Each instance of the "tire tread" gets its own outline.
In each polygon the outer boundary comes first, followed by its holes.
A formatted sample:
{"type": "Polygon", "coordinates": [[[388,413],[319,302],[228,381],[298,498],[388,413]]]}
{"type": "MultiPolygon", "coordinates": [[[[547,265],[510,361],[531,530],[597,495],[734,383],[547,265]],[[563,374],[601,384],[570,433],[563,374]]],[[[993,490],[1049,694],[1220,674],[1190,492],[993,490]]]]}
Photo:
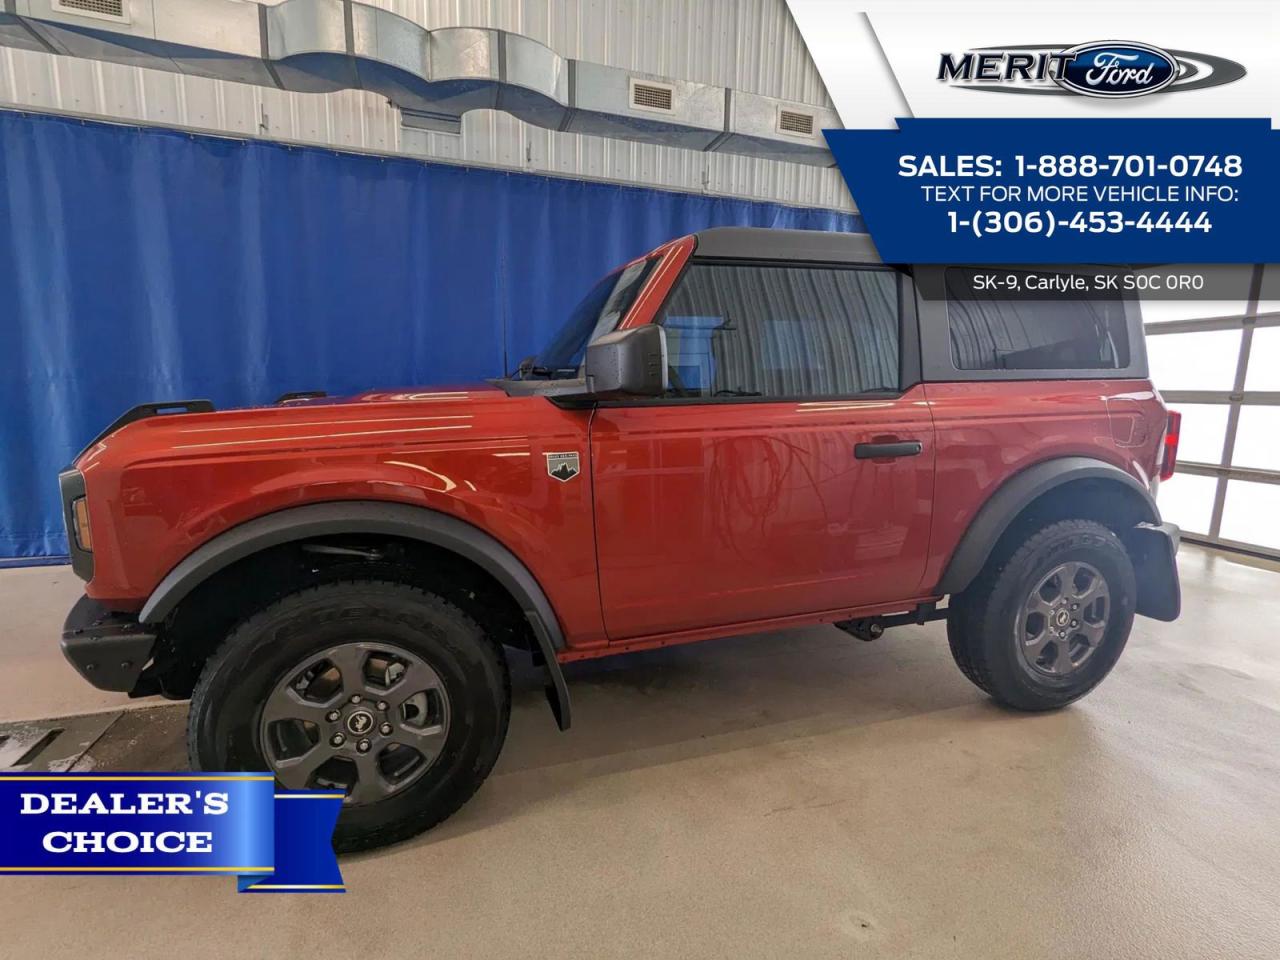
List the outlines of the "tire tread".
{"type": "Polygon", "coordinates": [[[1004,629],[1008,611],[1001,608],[996,599],[1009,580],[1019,577],[1038,554],[1056,541],[1075,540],[1094,546],[1117,549],[1128,558],[1123,544],[1112,530],[1097,521],[1082,519],[1065,519],[1046,525],[1018,544],[991,558],[980,574],[964,592],[951,600],[947,631],[953,657],[963,674],[980,689],[1006,705],[1025,710],[1046,710],[1061,707],[1087,694],[1108,675],[1106,670],[1085,686],[1062,691],[1045,690],[1033,698],[1024,692],[1011,690],[999,678],[993,659],[997,649],[987,638],[1004,629]]]}
{"type": "MultiPolygon", "coordinates": [[[[451,603],[423,588],[389,580],[346,579],[309,587],[281,598],[242,619],[210,655],[193,690],[187,728],[188,759],[193,771],[202,769],[197,750],[196,725],[203,714],[217,675],[241,653],[240,648],[289,607],[305,608],[310,602],[347,590],[353,592],[352,602],[359,606],[376,607],[379,598],[404,600],[410,595],[418,603],[433,609],[435,617],[452,620],[482,643],[498,665],[502,686],[502,705],[495,747],[469,770],[451,793],[447,803],[428,806],[416,814],[398,819],[384,827],[362,831],[358,836],[335,837],[335,848],[342,852],[356,852],[399,842],[426,831],[451,816],[472,797],[490,773],[500,751],[509,727],[511,695],[510,671],[501,645],[482,630],[475,620],[451,603]]],[[[422,623],[423,619],[400,612],[395,618],[408,625],[422,623]]]]}

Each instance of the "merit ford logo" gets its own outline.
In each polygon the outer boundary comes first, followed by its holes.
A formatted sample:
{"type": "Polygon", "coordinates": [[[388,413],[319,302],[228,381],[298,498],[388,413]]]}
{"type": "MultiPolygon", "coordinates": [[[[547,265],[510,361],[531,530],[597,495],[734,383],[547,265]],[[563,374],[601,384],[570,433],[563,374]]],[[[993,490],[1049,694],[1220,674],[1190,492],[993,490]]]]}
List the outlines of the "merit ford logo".
{"type": "Polygon", "coordinates": [[[1179,71],[1178,62],[1173,56],[1157,48],[1141,44],[1116,44],[1103,42],[1087,44],[1074,48],[1072,57],[1064,62],[1057,82],[1067,89],[1087,96],[1124,98],[1140,96],[1156,92],[1168,86],[1177,78],[1179,71]]]}
{"type": "Polygon", "coordinates": [[[962,54],[941,53],[936,79],[958,87],[1008,93],[1048,95],[1077,94],[1102,99],[1127,99],[1164,91],[1183,92],[1234,82],[1247,73],[1241,64],[1219,57],[1183,50],[1166,50],[1144,43],[1124,41],[1096,41],[1065,48],[1053,46],[1027,45],[973,49],[962,54]]]}

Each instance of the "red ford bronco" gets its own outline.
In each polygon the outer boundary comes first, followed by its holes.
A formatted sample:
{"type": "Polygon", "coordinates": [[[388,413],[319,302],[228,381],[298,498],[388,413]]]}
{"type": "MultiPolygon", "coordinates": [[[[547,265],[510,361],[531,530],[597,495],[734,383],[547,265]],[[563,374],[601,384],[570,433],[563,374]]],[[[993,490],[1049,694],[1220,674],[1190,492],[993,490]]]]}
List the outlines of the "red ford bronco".
{"type": "Polygon", "coordinates": [[[1149,382],[1139,310],[1131,299],[1031,301],[955,293],[965,269],[884,266],[866,236],[732,228],[678,238],[606,276],[585,297],[545,352],[489,384],[374,392],[342,399],[290,394],[271,406],[216,412],[206,400],[151,404],[131,410],[90,443],[60,479],[73,567],[88,585],[64,626],[63,651],[86,680],[103,689],[190,699],[189,753],[196,770],[270,770],[285,787],[343,788],[349,796],[334,839],[346,851],[396,841],[431,827],[462,806],[490,772],[507,733],[510,693],[506,656],[525,650],[546,670],[550,702],[561,729],[570,725],[570,703],[561,665],[576,660],[788,626],[831,624],[867,640],[891,626],[945,619],[952,652],[964,675],[997,701],[1022,710],[1055,709],[1088,693],[1114,667],[1137,614],[1170,621],[1180,613],[1176,528],[1161,521],[1153,493],[1174,468],[1179,426],[1149,382]]]}

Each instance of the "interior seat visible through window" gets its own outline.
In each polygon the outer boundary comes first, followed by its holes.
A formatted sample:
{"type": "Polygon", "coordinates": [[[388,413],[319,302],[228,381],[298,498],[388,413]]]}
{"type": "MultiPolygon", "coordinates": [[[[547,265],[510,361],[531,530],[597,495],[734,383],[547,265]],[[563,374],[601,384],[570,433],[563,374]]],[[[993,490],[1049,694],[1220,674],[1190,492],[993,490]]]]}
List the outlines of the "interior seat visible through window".
{"type": "Polygon", "coordinates": [[[899,283],[894,270],[771,266],[751,264],[693,263],[657,319],[666,331],[672,397],[753,397],[796,398],[848,397],[871,391],[895,390],[898,383],[898,349],[899,283]]]}

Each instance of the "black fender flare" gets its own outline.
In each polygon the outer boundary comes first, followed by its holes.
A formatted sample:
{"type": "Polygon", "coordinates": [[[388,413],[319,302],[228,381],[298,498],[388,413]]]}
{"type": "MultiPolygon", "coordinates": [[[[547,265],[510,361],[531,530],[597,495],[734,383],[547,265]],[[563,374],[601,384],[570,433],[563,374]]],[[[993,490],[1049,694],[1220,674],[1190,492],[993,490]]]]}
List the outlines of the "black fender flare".
{"type": "Polygon", "coordinates": [[[1070,482],[1093,479],[1116,483],[1135,494],[1140,518],[1128,536],[1122,537],[1130,548],[1156,540],[1161,546],[1160,551],[1143,549],[1144,563],[1135,562],[1139,589],[1138,612],[1159,619],[1173,620],[1178,614],[1180,592],[1173,557],[1177,544],[1177,531],[1171,524],[1162,524],[1158,508],[1149,490],[1127,472],[1102,460],[1081,456],[1070,456],[1044,461],[1022,470],[1004,482],[980,509],[959,541],[934,591],[939,596],[960,593],[977,577],[1000,539],[1023,510],[1045,493],[1070,482]]]}
{"type": "Polygon", "coordinates": [[[142,624],[160,624],[201,582],[237,561],[274,546],[321,536],[351,533],[388,535],[413,539],[452,551],[486,570],[512,595],[529,622],[551,680],[548,694],[559,728],[568,730],[571,714],[567,687],[555,653],[565,646],[564,636],[551,603],[531,572],[509,549],[487,533],[455,517],[428,508],[376,501],[336,501],[287,508],[252,519],[220,533],[191,552],[160,581],[137,616],[142,624]]]}

